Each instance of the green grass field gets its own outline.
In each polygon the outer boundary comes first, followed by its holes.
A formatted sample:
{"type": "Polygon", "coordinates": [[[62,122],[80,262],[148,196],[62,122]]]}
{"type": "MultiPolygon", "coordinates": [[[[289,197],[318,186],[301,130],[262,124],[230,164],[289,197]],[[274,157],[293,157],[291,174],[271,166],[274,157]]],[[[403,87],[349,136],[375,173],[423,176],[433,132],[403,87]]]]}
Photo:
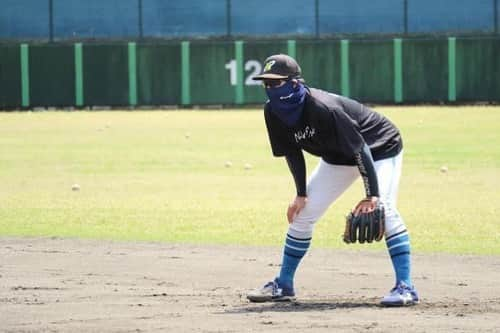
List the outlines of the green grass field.
{"type": "MultiPolygon", "coordinates": [[[[102,239],[202,243],[272,245],[280,245],[287,227],[285,210],[294,193],[293,181],[284,160],[272,157],[261,111],[236,111],[80,112],[48,112],[0,113],[0,235],[81,237],[102,239]],[[80,191],[71,191],[74,183],[80,184],[80,191]],[[228,160],[233,164],[229,167],[224,166],[228,160]]],[[[376,110],[386,115],[400,127],[405,141],[405,160],[399,200],[399,208],[410,230],[415,252],[439,251],[453,253],[500,254],[500,107],[377,107],[376,110]],[[439,171],[443,165],[449,169],[446,173],[439,171]]],[[[340,238],[344,224],[343,216],[364,195],[359,181],[333,206],[318,224],[312,246],[350,249],[383,248],[381,243],[372,246],[344,245],[340,238]]],[[[308,156],[308,171],[316,165],[318,159],[308,156]]]]}

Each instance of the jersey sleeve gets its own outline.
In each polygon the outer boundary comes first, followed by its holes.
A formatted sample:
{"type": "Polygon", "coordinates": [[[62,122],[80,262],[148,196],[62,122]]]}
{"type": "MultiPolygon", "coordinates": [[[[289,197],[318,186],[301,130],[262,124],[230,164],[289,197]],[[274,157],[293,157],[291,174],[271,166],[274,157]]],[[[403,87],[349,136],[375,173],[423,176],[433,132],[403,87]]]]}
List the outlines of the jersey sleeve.
{"type": "Polygon", "coordinates": [[[265,121],[269,139],[273,155],[277,157],[285,156],[288,154],[295,153],[300,150],[290,138],[288,134],[288,129],[276,119],[276,117],[272,115],[269,104],[266,104],[264,111],[265,121]]]}
{"type": "Polygon", "coordinates": [[[373,159],[368,145],[364,144],[363,147],[359,153],[355,155],[356,162],[365,188],[366,197],[370,197],[374,196],[379,197],[379,192],[378,179],[374,165],[373,159]]]}
{"type": "Polygon", "coordinates": [[[301,196],[303,197],[307,196],[306,187],[306,165],[304,156],[301,150],[293,154],[286,154],[286,160],[288,165],[294,179],[297,193],[297,196],[301,196]]]}

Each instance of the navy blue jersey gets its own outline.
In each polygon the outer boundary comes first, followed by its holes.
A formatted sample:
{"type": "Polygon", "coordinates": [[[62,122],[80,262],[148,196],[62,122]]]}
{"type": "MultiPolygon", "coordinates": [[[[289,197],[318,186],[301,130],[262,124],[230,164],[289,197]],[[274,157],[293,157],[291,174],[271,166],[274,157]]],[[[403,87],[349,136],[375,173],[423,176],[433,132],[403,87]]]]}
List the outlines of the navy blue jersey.
{"type": "Polygon", "coordinates": [[[402,149],[402,140],[399,130],[386,117],[351,99],[314,88],[308,88],[308,91],[300,120],[295,126],[289,127],[273,113],[270,103],[266,103],[264,111],[265,119],[272,150],[274,156],[282,156],[293,155],[302,150],[324,159],[327,163],[343,165],[356,165],[355,156],[361,152],[365,143],[367,144],[375,161],[396,156],[402,149]]]}

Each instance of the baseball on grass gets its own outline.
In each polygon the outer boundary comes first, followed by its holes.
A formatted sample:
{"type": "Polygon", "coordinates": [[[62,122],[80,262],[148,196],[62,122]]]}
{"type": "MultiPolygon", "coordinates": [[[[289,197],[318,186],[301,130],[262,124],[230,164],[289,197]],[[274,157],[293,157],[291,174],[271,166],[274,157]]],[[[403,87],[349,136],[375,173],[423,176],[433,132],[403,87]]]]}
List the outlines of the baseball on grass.
{"type": "Polygon", "coordinates": [[[448,167],[447,166],[443,166],[440,168],[440,172],[443,173],[447,173],[448,171],[448,167]]]}
{"type": "Polygon", "coordinates": [[[80,189],[80,185],[78,184],[73,184],[72,187],[72,191],[79,191],[80,189]]]}
{"type": "Polygon", "coordinates": [[[232,166],[232,162],[230,161],[226,161],[225,163],[225,167],[228,168],[230,168],[232,166]]]}
{"type": "Polygon", "coordinates": [[[252,165],[248,163],[247,162],[244,166],[245,171],[246,170],[248,170],[252,169],[252,165]]]}

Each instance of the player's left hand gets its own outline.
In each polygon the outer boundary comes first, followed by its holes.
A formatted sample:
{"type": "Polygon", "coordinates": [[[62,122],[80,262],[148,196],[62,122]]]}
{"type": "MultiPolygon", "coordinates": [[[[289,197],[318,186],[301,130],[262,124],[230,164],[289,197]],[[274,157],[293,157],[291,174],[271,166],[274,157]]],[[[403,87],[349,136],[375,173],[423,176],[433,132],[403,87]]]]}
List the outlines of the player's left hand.
{"type": "Polygon", "coordinates": [[[372,196],[373,197],[368,197],[360,201],[352,211],[355,216],[356,216],[362,213],[370,213],[374,211],[379,199],[378,197],[372,196]]]}

